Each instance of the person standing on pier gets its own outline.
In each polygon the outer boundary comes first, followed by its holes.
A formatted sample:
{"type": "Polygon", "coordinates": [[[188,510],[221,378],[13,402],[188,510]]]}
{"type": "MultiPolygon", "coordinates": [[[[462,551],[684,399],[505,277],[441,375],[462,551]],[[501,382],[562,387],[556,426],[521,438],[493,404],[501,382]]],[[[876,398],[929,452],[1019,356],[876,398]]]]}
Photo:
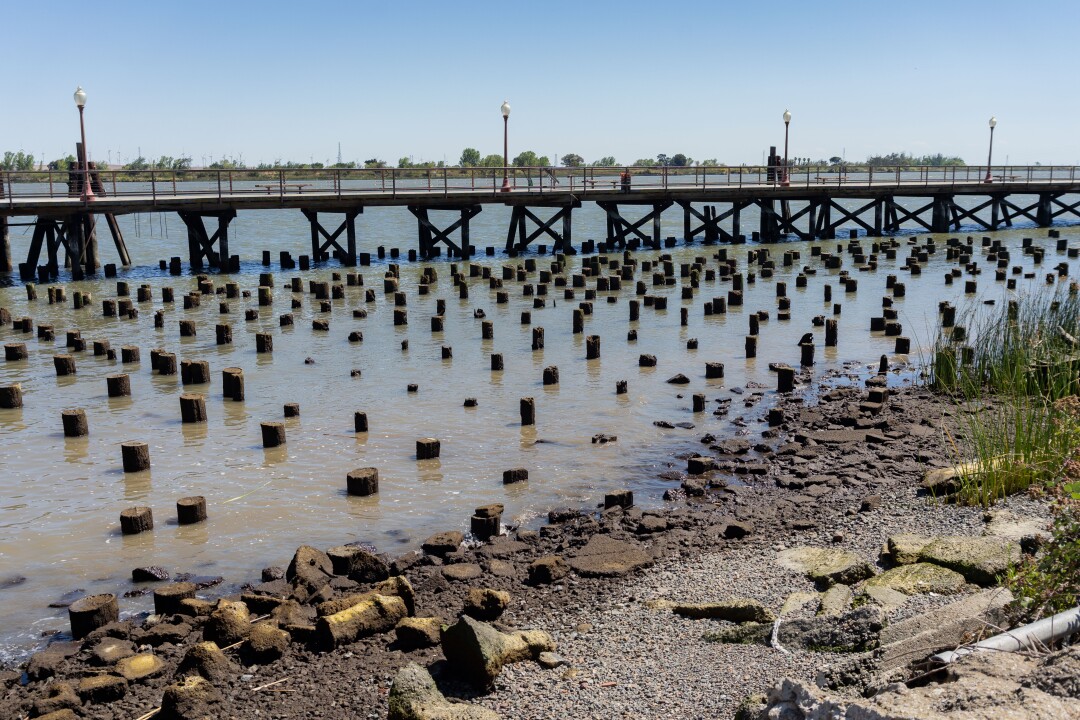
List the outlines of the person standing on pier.
{"type": "Polygon", "coordinates": [[[620,175],[622,192],[626,193],[630,192],[631,182],[631,173],[627,167],[620,175]]]}

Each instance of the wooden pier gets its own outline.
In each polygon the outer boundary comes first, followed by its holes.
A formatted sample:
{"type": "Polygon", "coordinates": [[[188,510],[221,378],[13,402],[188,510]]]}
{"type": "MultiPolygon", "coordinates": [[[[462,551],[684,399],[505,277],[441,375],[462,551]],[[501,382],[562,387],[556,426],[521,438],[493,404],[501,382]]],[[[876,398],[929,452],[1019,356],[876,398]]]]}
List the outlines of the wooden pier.
{"type": "Polygon", "coordinates": [[[967,226],[991,231],[1021,221],[1045,228],[1061,218],[1080,219],[1080,167],[1024,167],[897,168],[852,172],[791,171],[788,185],[779,184],[777,168],[508,168],[513,187],[502,189],[503,168],[375,169],[365,170],[91,171],[92,199],[83,198],[80,173],[0,173],[0,273],[13,270],[8,227],[31,224],[34,229],[19,275],[26,280],[55,278],[63,262],[76,278],[99,271],[98,227],[109,227],[122,266],[131,263],[115,217],[129,213],[176,212],[187,228],[188,259],[191,269],[216,268],[225,272],[237,270],[240,259],[229,252],[229,225],[239,211],[294,209],[302,212],[311,226],[311,262],[336,258],[347,266],[367,262],[371,255],[362,251],[357,219],[367,209],[395,206],[407,208],[417,220],[418,256],[432,258],[445,246],[449,255],[468,258],[475,250],[470,237],[470,221],[488,205],[509,206],[511,213],[504,251],[522,253],[537,239],[550,238],[552,252],[575,253],[572,236],[573,211],[592,201],[606,213],[606,246],[659,248],[674,239],[661,237],[661,216],[670,210],[682,211],[684,242],[739,242],[745,239],[744,212],[757,210],[756,227],[749,228],[754,239],[771,242],[792,236],[802,239],[832,239],[843,226],[872,237],[897,232],[903,227],[944,234],[967,226]],[[452,210],[459,218],[441,228],[430,213],[452,210]],[[629,187],[618,180],[624,169],[632,172],[629,187]],[[640,217],[628,219],[627,208],[640,217]]]}

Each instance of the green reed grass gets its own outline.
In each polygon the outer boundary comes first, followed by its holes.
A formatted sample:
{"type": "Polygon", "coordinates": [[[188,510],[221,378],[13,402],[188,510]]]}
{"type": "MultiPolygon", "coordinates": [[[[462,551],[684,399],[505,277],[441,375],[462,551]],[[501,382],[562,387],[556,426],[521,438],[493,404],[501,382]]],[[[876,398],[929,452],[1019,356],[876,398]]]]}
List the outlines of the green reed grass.
{"type": "Polygon", "coordinates": [[[957,462],[971,462],[961,479],[960,501],[984,506],[1028,487],[1057,480],[1080,440],[1080,420],[1064,400],[1080,393],[1080,300],[1073,285],[1069,290],[1046,291],[1032,296],[1017,296],[1001,306],[976,308],[958,314],[957,325],[963,327],[968,341],[958,341],[955,329],[940,328],[929,369],[931,386],[956,398],[963,433],[954,446],[957,462]]]}

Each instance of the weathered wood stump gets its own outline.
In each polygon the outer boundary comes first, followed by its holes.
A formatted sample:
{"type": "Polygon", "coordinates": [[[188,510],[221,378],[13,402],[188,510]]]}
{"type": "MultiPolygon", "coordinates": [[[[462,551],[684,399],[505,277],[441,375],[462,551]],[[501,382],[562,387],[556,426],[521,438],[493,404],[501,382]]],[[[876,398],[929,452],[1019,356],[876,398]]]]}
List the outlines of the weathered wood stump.
{"type": "Polygon", "coordinates": [[[192,320],[179,320],[179,331],[180,337],[196,337],[196,323],[192,320]]]}
{"type": "Polygon", "coordinates": [[[130,377],[127,373],[123,374],[115,374],[106,376],[108,396],[111,397],[131,396],[130,377]]]}
{"type": "Polygon", "coordinates": [[[206,520],[207,516],[207,505],[204,496],[190,496],[181,498],[176,502],[178,521],[179,525],[194,524],[206,520]]]}
{"type": "Polygon", "coordinates": [[[79,408],[63,410],[61,414],[64,433],[65,437],[80,437],[88,435],[88,423],[86,414],[84,409],[79,408]]]}
{"type": "Polygon", "coordinates": [[[23,397],[21,384],[17,383],[7,386],[0,386],[0,408],[5,409],[14,409],[23,407],[23,397]]]}
{"type": "Polygon", "coordinates": [[[256,347],[257,353],[273,353],[273,336],[269,333],[256,333],[256,347]]]}
{"type": "Polygon", "coordinates": [[[122,458],[123,468],[125,472],[137,472],[149,469],[150,465],[150,456],[148,444],[146,443],[134,441],[129,441],[121,444],[122,458]]]}
{"type": "Polygon", "coordinates": [[[600,336],[596,335],[591,335],[586,337],[586,359],[600,359],[600,336]]]}
{"type": "Polygon", "coordinates": [[[110,349],[110,342],[107,340],[95,340],[92,345],[93,347],[93,352],[94,356],[107,356],[110,349]]]}
{"type": "Polygon", "coordinates": [[[781,393],[789,393],[794,390],[795,372],[794,368],[787,366],[782,366],[777,369],[777,391],[781,393]]]}
{"type": "Polygon", "coordinates": [[[618,395],[627,394],[628,382],[625,380],[620,380],[616,382],[616,394],[618,395]]]}
{"type": "Polygon", "coordinates": [[[194,582],[175,582],[156,588],[153,592],[155,613],[163,615],[172,615],[182,613],[182,600],[195,598],[197,587],[194,582]]]}
{"type": "Polygon", "coordinates": [[[529,474],[527,468],[514,468],[503,471],[503,484],[511,484],[528,480],[529,474]]]}
{"type": "Polygon", "coordinates": [[[815,345],[812,343],[800,343],[801,356],[800,363],[803,367],[808,367],[814,365],[815,345]]]}
{"type": "Polygon", "coordinates": [[[166,376],[177,375],[177,364],[176,355],[172,353],[160,352],[157,358],[157,368],[159,375],[166,376]]]}
{"type": "Polygon", "coordinates": [[[65,354],[58,354],[53,356],[54,365],[57,376],[64,376],[76,374],[75,358],[71,355],[65,354]]]}
{"type": "Polygon", "coordinates": [[[434,459],[439,457],[441,452],[441,443],[438,439],[432,438],[423,438],[416,441],[416,454],[418,460],[434,459]]]}
{"type": "Polygon", "coordinates": [[[655,356],[650,354],[643,354],[639,356],[639,367],[655,367],[657,364],[657,360],[655,356]]]}
{"type": "Polygon", "coordinates": [[[283,423],[277,422],[262,422],[260,425],[261,429],[263,446],[265,448],[273,448],[285,444],[286,440],[285,427],[283,423]]]}
{"type": "Polygon", "coordinates": [[[757,336],[749,335],[745,337],[745,358],[756,358],[757,352],[757,336]]]}
{"type": "Polygon", "coordinates": [[[121,346],[121,360],[123,364],[139,363],[141,356],[139,346],[121,346]]]}
{"type": "Polygon", "coordinates": [[[258,302],[260,306],[272,306],[273,300],[272,288],[268,286],[260,286],[258,289],[258,302]]]}
{"type": "Polygon", "coordinates": [[[194,361],[184,360],[181,364],[181,372],[182,384],[187,385],[191,384],[193,385],[206,384],[210,382],[210,369],[208,361],[194,361]]]}
{"type": "Polygon", "coordinates": [[[73,639],[80,640],[98,628],[118,620],[119,614],[118,600],[114,594],[100,594],[83,597],[77,600],[68,607],[70,625],[73,639]]]}
{"type": "Polygon", "coordinates": [[[504,368],[504,364],[503,355],[500,353],[493,353],[490,358],[490,365],[492,371],[502,371],[504,368]]]}
{"type": "Polygon", "coordinates": [[[699,393],[692,395],[693,412],[704,412],[706,403],[706,398],[704,394],[699,393]]]}
{"type": "Polygon", "coordinates": [[[543,369],[543,385],[547,386],[550,385],[555,385],[559,384],[559,371],[557,366],[550,366],[543,369]]]}
{"type": "Polygon", "coordinates": [[[153,520],[152,509],[148,507],[137,506],[123,510],[120,515],[121,532],[126,535],[131,535],[152,530],[154,525],[153,520]]]}
{"type": "Polygon", "coordinates": [[[352,471],[347,474],[347,491],[349,495],[362,496],[369,496],[378,493],[379,475],[377,468],[360,468],[352,471]]]}
{"type": "Polygon", "coordinates": [[[288,418],[300,416],[300,405],[297,403],[285,403],[283,409],[284,417],[288,418]]]}
{"type": "Polygon", "coordinates": [[[232,330],[231,325],[222,323],[216,325],[216,344],[219,345],[232,344],[232,330]]]}
{"type": "Polygon", "coordinates": [[[222,370],[222,375],[223,397],[237,402],[244,401],[245,397],[245,390],[243,370],[237,367],[229,367],[222,370]]]}
{"type": "Polygon", "coordinates": [[[535,400],[531,397],[525,397],[520,399],[519,409],[522,426],[535,425],[535,400]]]}
{"type": "Polygon", "coordinates": [[[207,417],[205,399],[205,395],[190,393],[186,393],[179,396],[182,422],[186,424],[207,422],[207,417]]]}
{"type": "Polygon", "coordinates": [[[24,360],[28,358],[28,353],[26,345],[23,343],[7,343],[5,346],[5,360],[10,362],[15,361],[24,360]]]}

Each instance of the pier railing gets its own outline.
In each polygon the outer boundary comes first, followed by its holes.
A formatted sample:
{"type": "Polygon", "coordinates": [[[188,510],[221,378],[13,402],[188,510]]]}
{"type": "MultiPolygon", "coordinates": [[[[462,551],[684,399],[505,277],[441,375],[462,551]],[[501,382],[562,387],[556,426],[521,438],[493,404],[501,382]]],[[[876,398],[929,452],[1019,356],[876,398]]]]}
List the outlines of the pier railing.
{"type": "MultiPolygon", "coordinates": [[[[1035,183],[1075,184],[1080,178],[1077,166],[909,166],[876,167],[839,165],[787,167],[769,166],[558,167],[328,168],[134,170],[90,170],[91,186],[97,195],[157,200],[175,197],[200,196],[223,201],[240,197],[351,196],[388,196],[428,194],[445,196],[491,194],[494,199],[511,194],[609,195],[621,191],[756,188],[788,189],[801,194],[812,188],[845,187],[877,189],[1001,185],[1005,190],[1035,183]]],[[[81,198],[82,170],[0,172],[0,206],[14,207],[24,202],[81,198]]]]}

